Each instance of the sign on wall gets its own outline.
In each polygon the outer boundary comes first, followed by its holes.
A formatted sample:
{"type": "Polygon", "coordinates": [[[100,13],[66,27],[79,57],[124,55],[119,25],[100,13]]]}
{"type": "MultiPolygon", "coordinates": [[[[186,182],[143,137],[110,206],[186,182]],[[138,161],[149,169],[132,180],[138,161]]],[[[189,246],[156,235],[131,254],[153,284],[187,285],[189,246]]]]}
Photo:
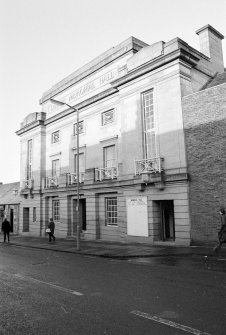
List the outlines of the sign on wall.
{"type": "Polygon", "coordinates": [[[147,197],[130,197],[132,198],[127,198],[126,203],[127,201],[127,234],[133,236],[148,236],[148,216],[147,201],[147,197]]]}

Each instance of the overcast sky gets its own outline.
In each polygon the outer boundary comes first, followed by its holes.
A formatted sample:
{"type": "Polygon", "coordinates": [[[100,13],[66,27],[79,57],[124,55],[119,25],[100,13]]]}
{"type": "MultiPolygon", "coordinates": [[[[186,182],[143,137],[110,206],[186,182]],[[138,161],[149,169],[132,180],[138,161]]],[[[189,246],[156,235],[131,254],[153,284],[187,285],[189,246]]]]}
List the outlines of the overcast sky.
{"type": "MultiPolygon", "coordinates": [[[[0,167],[0,182],[7,183],[19,181],[20,157],[20,139],[15,133],[26,115],[30,113],[40,111],[39,100],[44,92],[56,83],[105,51],[118,44],[129,37],[133,36],[149,44],[162,40],[166,42],[175,37],[179,37],[195,48],[199,50],[198,37],[194,31],[209,23],[226,37],[226,0],[113,0],[0,0],[0,37],[1,47],[0,60],[1,64],[0,83],[0,152],[1,156],[0,167]]],[[[223,39],[223,50],[226,64],[226,41],[223,39]]]]}

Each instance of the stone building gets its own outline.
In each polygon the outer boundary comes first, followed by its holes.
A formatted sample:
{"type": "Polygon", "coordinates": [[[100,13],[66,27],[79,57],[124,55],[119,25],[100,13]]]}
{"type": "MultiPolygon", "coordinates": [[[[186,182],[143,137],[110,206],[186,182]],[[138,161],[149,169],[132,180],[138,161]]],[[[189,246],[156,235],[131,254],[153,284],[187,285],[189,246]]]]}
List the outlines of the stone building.
{"type": "Polygon", "coordinates": [[[45,92],[40,100],[41,112],[28,115],[17,132],[21,141],[21,204],[19,233],[23,234],[44,235],[48,219],[52,216],[56,224],[56,236],[67,237],[76,235],[77,184],[79,180],[80,192],[79,206],[81,233],[83,239],[102,239],[106,240],[147,242],[152,244],[171,243],[178,245],[189,245],[191,241],[191,231],[188,168],[186,154],[184,125],[182,109],[182,98],[197,92],[217,74],[224,71],[222,48],[222,35],[212,27],[208,25],[196,31],[200,39],[200,51],[196,50],[178,37],[166,43],[162,41],[149,45],[133,37],[129,38],[115,47],[109,50],[61,81],[45,92]],[[75,109],[79,109],[79,136],[77,136],[77,114],[75,109]],[[56,105],[51,99],[63,102],[63,106],[56,105]],[[79,175],[76,162],[79,153],[79,175]],[[79,152],[77,150],[77,137],[79,137],[79,152]]]}
{"type": "Polygon", "coordinates": [[[226,144],[226,72],[217,75],[200,91],[187,96],[183,98],[183,113],[185,133],[185,139],[187,151],[187,158],[188,170],[190,177],[189,192],[191,220],[191,240],[193,244],[199,244],[215,242],[217,239],[217,232],[220,228],[219,209],[223,207],[226,208],[226,152],[225,148],[226,144]]]}

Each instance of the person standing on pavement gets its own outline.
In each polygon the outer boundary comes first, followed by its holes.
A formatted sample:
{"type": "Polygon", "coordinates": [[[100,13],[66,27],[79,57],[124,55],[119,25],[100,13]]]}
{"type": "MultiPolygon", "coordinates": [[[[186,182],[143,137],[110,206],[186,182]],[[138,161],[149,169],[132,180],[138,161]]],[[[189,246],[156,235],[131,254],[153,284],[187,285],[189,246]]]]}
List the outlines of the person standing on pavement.
{"type": "Polygon", "coordinates": [[[226,216],[225,209],[223,208],[221,208],[219,214],[220,214],[221,224],[221,228],[219,232],[218,231],[218,236],[219,242],[217,246],[215,248],[214,246],[214,251],[217,252],[221,249],[223,243],[226,243],[226,216]]]}
{"type": "Polygon", "coordinates": [[[55,224],[52,217],[51,219],[50,217],[49,225],[48,223],[48,227],[50,230],[49,234],[48,232],[49,236],[49,242],[51,242],[53,238],[54,242],[55,240],[54,232],[55,228],[55,224]]]}
{"type": "Polygon", "coordinates": [[[10,239],[10,233],[11,227],[9,222],[6,217],[3,221],[2,226],[2,230],[4,234],[4,244],[6,241],[6,236],[7,234],[8,241],[9,243],[10,239]]]}

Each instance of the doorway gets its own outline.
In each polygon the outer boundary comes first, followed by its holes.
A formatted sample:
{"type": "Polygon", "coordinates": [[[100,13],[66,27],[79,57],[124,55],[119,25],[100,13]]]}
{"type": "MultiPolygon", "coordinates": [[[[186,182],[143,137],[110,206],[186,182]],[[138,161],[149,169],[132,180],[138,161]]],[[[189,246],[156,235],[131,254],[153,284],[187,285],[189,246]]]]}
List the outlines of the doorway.
{"type": "MultiPolygon", "coordinates": [[[[80,199],[79,202],[79,215],[80,227],[80,231],[85,231],[86,229],[86,199],[80,199]]],[[[75,199],[73,199],[73,216],[72,231],[72,235],[75,236],[76,236],[77,232],[77,210],[76,212],[77,200],[75,199]]]]}
{"type": "Polygon", "coordinates": [[[29,232],[29,208],[25,207],[23,209],[23,232],[29,232]]]}
{"type": "Polygon", "coordinates": [[[14,222],[14,211],[11,207],[10,212],[10,231],[13,232],[14,222]]]}
{"type": "Polygon", "coordinates": [[[162,240],[165,241],[174,241],[175,239],[175,229],[174,210],[174,204],[173,200],[166,200],[164,201],[160,201],[160,210],[161,226],[162,240]]]}

